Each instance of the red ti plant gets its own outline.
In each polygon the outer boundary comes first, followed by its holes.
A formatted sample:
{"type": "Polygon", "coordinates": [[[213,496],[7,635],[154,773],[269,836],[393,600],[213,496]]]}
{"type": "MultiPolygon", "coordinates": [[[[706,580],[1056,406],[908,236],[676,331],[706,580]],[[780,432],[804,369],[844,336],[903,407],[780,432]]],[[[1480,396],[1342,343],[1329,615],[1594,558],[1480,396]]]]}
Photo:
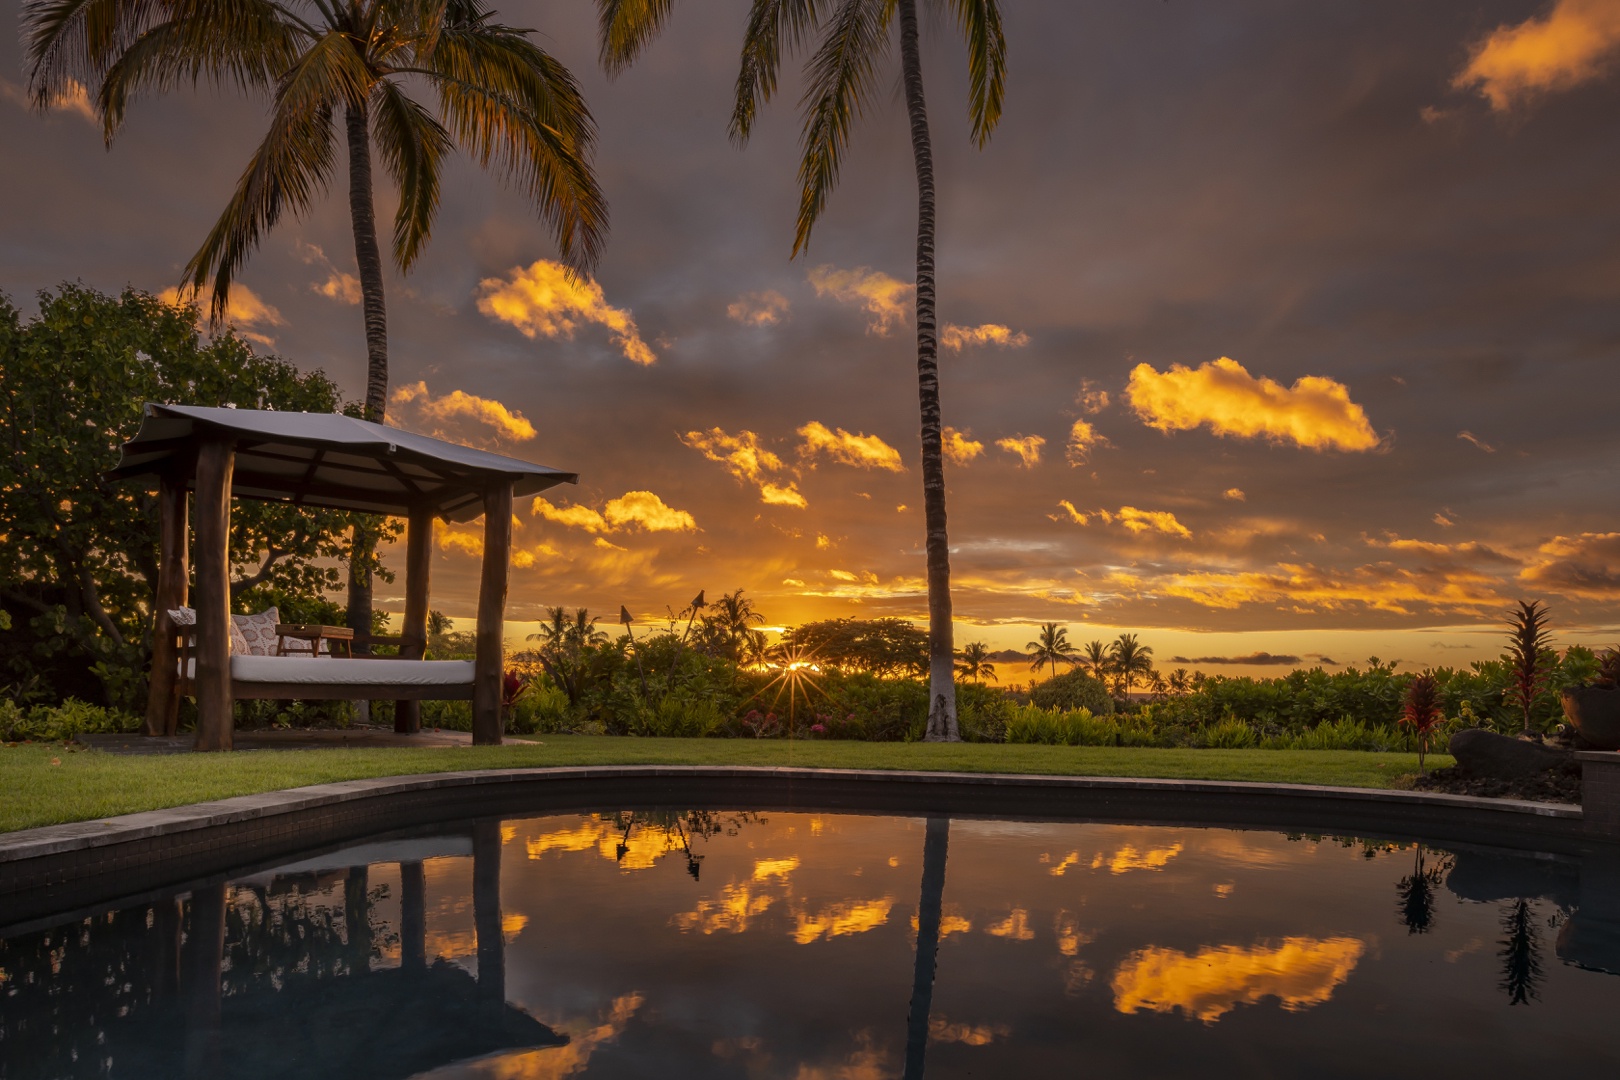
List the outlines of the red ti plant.
{"type": "Polygon", "coordinates": [[[1510,638],[1506,659],[1509,667],[1509,684],[1505,698],[1522,709],[1524,737],[1532,734],[1532,708],[1535,700],[1545,687],[1551,675],[1550,668],[1544,663],[1542,652],[1550,648],[1550,633],[1545,626],[1550,612],[1538,601],[1519,601],[1517,610],[1510,612],[1509,620],[1510,638]]]}
{"type": "Polygon", "coordinates": [[[527,679],[517,671],[509,670],[504,673],[502,684],[502,705],[504,710],[510,710],[518,697],[527,686],[527,679]]]}
{"type": "Polygon", "coordinates": [[[1444,717],[1439,686],[1432,675],[1425,673],[1415,677],[1406,690],[1400,723],[1412,727],[1417,738],[1420,769],[1426,774],[1425,758],[1431,738],[1444,721],[1444,717]]]}

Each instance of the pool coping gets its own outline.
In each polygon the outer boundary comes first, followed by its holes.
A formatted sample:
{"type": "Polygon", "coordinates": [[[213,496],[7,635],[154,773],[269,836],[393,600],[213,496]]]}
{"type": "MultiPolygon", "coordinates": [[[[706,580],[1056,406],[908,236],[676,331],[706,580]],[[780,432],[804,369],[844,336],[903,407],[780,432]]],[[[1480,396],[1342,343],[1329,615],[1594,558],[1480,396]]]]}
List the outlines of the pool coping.
{"type": "Polygon", "coordinates": [[[1365,832],[1388,836],[1434,836],[1545,850],[1573,851],[1616,838],[1593,832],[1577,806],[1424,792],[1264,782],[895,770],[823,769],[785,766],[601,765],[454,771],[340,781],[0,834],[0,926],[266,861],[284,854],[453,819],[676,804],[995,817],[1179,824],[1192,826],[1365,832]]]}

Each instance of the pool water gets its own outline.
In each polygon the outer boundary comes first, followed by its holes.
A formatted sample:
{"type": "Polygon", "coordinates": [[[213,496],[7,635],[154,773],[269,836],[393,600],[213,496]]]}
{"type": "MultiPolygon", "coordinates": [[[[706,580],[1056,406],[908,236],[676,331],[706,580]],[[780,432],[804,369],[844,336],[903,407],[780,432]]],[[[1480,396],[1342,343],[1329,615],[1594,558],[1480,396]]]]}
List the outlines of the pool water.
{"type": "Polygon", "coordinates": [[[665,811],[485,821],[318,854],[295,864],[0,940],[0,1078],[318,1077],[537,1080],[566,1077],[713,1077],[866,1080],[882,1077],[1165,1076],[1526,1076],[1620,1064],[1620,861],[1238,830],[830,814],[665,811]]]}

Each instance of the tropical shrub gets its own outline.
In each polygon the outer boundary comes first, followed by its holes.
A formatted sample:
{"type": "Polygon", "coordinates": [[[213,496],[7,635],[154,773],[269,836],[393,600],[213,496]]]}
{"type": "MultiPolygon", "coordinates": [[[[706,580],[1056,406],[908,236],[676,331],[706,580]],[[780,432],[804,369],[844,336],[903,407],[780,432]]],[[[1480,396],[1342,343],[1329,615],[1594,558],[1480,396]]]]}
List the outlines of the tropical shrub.
{"type": "Polygon", "coordinates": [[[0,741],[66,741],[82,734],[132,733],[140,729],[142,718],[132,713],[95,705],[71,698],[58,705],[38,705],[24,709],[11,700],[0,700],[0,741]]]}
{"type": "Polygon", "coordinates": [[[1108,715],[1115,711],[1114,701],[1103,682],[1085,671],[1071,670],[1035,685],[1029,692],[1030,703],[1042,709],[1068,710],[1085,709],[1096,715],[1108,715]]]}

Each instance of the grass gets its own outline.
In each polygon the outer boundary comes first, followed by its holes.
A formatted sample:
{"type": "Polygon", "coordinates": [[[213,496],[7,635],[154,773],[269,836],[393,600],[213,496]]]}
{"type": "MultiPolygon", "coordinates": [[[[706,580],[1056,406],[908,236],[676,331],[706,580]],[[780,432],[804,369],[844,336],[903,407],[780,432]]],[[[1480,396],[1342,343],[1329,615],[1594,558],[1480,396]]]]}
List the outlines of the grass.
{"type": "MultiPolygon", "coordinates": [[[[48,744],[0,746],[0,832],[142,811],[261,792],[349,779],[485,768],[625,764],[758,765],[1234,780],[1382,788],[1403,787],[1417,770],[1416,754],[1355,752],[1071,747],[1032,745],[649,739],[587,736],[547,736],[535,741],[498,747],[261,751],[227,754],[124,757],[48,744]]],[[[1433,769],[1452,764],[1447,756],[1430,754],[1433,769]]]]}

